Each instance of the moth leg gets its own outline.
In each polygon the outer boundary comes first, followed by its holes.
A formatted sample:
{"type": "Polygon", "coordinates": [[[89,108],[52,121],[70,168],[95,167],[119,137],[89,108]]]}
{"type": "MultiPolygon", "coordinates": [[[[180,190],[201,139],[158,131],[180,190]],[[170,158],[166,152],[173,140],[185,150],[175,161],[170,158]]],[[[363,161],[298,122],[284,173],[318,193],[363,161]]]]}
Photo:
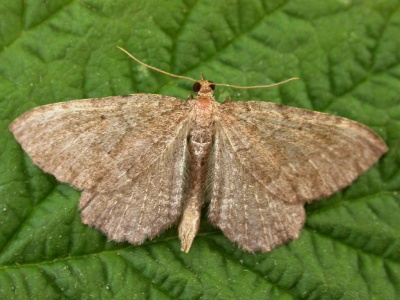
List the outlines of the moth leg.
{"type": "Polygon", "coordinates": [[[222,104],[231,102],[231,97],[227,97],[222,103],[222,104]]]}

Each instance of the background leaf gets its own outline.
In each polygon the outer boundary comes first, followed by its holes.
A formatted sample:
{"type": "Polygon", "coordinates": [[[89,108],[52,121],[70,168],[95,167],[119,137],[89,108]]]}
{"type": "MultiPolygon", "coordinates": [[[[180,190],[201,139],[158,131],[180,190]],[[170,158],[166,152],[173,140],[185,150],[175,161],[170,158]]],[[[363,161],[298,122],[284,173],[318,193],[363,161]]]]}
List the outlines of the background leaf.
{"type": "Polygon", "coordinates": [[[400,67],[400,3],[394,0],[302,1],[229,1],[153,1],[98,1],[92,0],[12,1],[0,0],[0,124],[1,128],[0,203],[0,299],[119,298],[289,299],[293,298],[342,299],[394,299],[400,297],[400,198],[398,194],[400,183],[400,67]],[[7,129],[9,123],[22,113],[36,106],[68,100],[143,92],[169,95],[186,99],[192,85],[145,69],[132,61],[117,49],[118,44],[146,62],[170,72],[197,78],[201,72],[215,82],[248,85],[266,84],[297,76],[302,80],[267,90],[242,90],[218,89],[216,98],[222,101],[230,95],[234,101],[250,99],[273,102],[335,114],[366,124],[386,140],[390,150],[383,159],[348,188],[325,200],[307,206],[307,222],[299,239],[266,254],[248,255],[226,239],[219,230],[212,228],[204,215],[200,232],[189,254],[181,253],[175,227],[153,241],[135,247],[125,243],[111,243],[95,229],[82,225],[77,207],[80,192],[60,183],[34,166],[7,129]]]}

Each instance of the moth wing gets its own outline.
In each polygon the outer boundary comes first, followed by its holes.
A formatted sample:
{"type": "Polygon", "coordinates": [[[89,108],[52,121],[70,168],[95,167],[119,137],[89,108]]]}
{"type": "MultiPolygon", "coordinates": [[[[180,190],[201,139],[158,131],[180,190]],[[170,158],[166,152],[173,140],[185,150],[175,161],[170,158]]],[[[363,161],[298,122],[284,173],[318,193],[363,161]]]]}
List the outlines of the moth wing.
{"type": "Polygon", "coordinates": [[[214,168],[210,173],[212,194],[210,209],[210,221],[221,229],[227,237],[241,245],[247,251],[268,251],[290,239],[297,238],[303,225],[305,219],[303,206],[305,202],[314,200],[327,196],[348,185],[359,175],[370,167],[387,149],[386,145],[378,136],[365,126],[349,120],[321,113],[269,103],[252,101],[230,103],[219,106],[216,122],[216,129],[213,158],[214,168]]]}
{"type": "Polygon", "coordinates": [[[176,222],[180,218],[183,193],[186,181],[185,171],[187,156],[187,137],[190,127],[190,109],[188,104],[178,99],[158,95],[139,94],[123,97],[113,97],[97,99],[78,100],[39,107],[26,113],[12,123],[10,129],[19,143],[37,165],[47,172],[51,173],[60,181],[67,182],[83,191],[80,202],[83,223],[97,227],[111,239],[118,241],[127,240],[134,244],[140,244],[147,238],[154,237],[176,222]]]}
{"type": "Polygon", "coordinates": [[[177,222],[182,213],[183,195],[186,185],[186,166],[188,157],[187,144],[187,137],[189,128],[186,124],[172,142],[151,165],[147,166],[143,173],[136,177],[129,183],[115,191],[99,192],[95,190],[84,190],[81,197],[80,206],[83,223],[96,227],[105,233],[109,239],[117,241],[128,241],[133,244],[140,244],[146,239],[155,237],[169,227],[177,222]]]}
{"type": "Polygon", "coordinates": [[[221,131],[229,141],[229,146],[243,166],[252,173],[253,177],[276,194],[285,195],[282,200],[290,202],[300,202],[311,201],[331,194],[347,186],[379,159],[381,155],[387,151],[387,147],[380,137],[367,127],[351,120],[323,113],[265,102],[250,101],[230,103],[220,106],[218,123],[221,131]]]}
{"type": "Polygon", "coordinates": [[[213,151],[214,168],[212,177],[212,196],[209,211],[209,219],[212,224],[220,228],[229,239],[237,243],[245,250],[251,252],[259,251],[267,252],[288,240],[297,238],[303,225],[305,219],[303,203],[289,203],[281,200],[258,180],[254,176],[243,164],[238,158],[227,136],[221,126],[217,126],[213,151]]]}
{"type": "Polygon", "coordinates": [[[104,192],[117,189],[132,181],[157,160],[188,124],[190,116],[190,109],[188,103],[175,98],[165,96],[146,94],[135,94],[135,95],[79,100],[42,106],[31,110],[19,117],[10,125],[10,129],[19,143],[33,161],[37,165],[46,172],[53,174],[59,181],[68,183],[79,189],[90,189],[104,192]]]}

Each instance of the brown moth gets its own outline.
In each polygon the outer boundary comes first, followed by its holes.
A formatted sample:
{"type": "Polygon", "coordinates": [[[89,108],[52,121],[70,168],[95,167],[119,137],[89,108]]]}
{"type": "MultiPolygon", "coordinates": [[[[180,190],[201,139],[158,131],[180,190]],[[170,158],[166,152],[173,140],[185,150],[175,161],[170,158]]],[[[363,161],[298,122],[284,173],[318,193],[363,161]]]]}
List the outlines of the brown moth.
{"type": "MultiPolygon", "coordinates": [[[[317,112],[265,102],[254,101],[217,103],[212,94],[216,84],[204,79],[198,81],[182,76],[172,76],[196,81],[193,87],[198,96],[185,102],[169,96],[145,94],[78,100],[42,106],[31,110],[16,119],[10,126],[12,133],[37,166],[59,179],[82,191],[80,206],[83,223],[96,227],[106,234],[109,239],[139,244],[156,236],[179,221],[179,236],[183,251],[188,252],[199,227],[201,210],[209,194],[209,218],[212,224],[220,228],[227,237],[249,252],[267,252],[291,239],[297,239],[305,220],[304,204],[330,195],[350,184],[380,158],[388,149],[382,139],[366,126],[347,119],[317,112]]],[[[140,62],[151,69],[170,74],[140,62]]]]}

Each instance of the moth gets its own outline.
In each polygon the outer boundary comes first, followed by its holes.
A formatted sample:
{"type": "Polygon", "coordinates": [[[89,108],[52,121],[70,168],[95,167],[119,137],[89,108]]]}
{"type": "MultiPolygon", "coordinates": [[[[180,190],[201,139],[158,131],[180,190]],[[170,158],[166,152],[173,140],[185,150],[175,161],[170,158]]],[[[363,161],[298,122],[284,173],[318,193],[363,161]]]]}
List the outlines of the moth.
{"type": "Polygon", "coordinates": [[[182,251],[188,252],[199,229],[201,211],[205,202],[209,201],[209,220],[215,226],[221,229],[225,236],[249,252],[267,252],[289,240],[298,238],[305,219],[304,204],[330,195],[347,186],[376,162],[388,149],[383,140],[368,127],[347,119],[323,113],[265,102],[250,101],[217,103],[212,94],[216,84],[203,78],[198,81],[187,77],[174,75],[142,63],[128,53],[130,57],[148,68],[176,77],[195,81],[193,88],[197,96],[186,101],[163,95],[145,94],[78,100],[42,106],[28,111],[11,123],[10,130],[34,163],[46,172],[82,191],[79,205],[83,223],[96,227],[113,241],[127,241],[136,245],[157,236],[166,229],[179,222],[179,235],[182,251]]]}

